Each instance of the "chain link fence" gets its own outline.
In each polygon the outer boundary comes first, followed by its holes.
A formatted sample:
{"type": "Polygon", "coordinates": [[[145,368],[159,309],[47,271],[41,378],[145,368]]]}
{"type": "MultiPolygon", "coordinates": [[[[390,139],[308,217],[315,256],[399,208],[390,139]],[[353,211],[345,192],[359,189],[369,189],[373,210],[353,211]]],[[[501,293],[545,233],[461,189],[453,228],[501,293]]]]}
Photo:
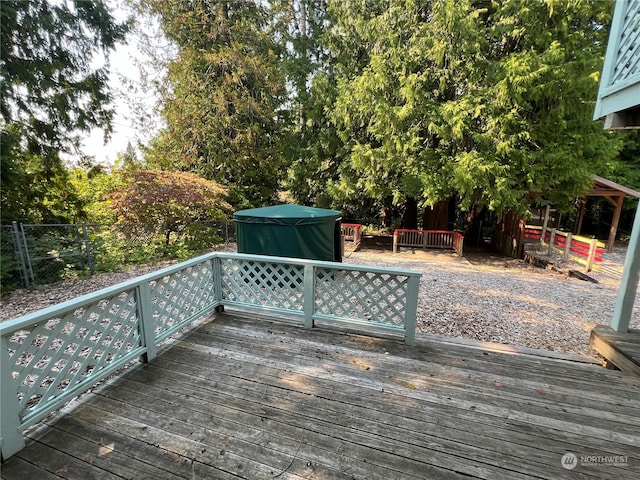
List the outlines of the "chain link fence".
{"type": "Polygon", "coordinates": [[[67,278],[93,274],[102,271],[116,271],[127,265],[153,262],[168,259],[184,260],[200,254],[235,242],[235,225],[232,219],[207,222],[196,222],[167,231],[161,231],[157,225],[130,224],[98,225],[94,224],[23,224],[1,225],[0,230],[0,274],[2,291],[51,283],[67,278]]]}

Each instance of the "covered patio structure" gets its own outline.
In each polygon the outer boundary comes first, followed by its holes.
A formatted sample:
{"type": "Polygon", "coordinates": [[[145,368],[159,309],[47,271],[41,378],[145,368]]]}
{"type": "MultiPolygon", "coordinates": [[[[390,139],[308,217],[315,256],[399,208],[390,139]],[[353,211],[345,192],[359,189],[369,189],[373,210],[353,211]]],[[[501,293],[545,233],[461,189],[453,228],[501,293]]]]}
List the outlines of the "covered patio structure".
{"type": "Polygon", "coordinates": [[[628,196],[636,198],[640,198],[640,192],[634,190],[600,176],[594,175],[593,180],[593,187],[585,196],[580,207],[575,234],[580,236],[584,217],[587,198],[592,197],[603,197],[614,206],[613,218],[610,227],[608,239],[606,245],[607,252],[612,252],[616,237],[623,205],[624,199],[628,196]]]}

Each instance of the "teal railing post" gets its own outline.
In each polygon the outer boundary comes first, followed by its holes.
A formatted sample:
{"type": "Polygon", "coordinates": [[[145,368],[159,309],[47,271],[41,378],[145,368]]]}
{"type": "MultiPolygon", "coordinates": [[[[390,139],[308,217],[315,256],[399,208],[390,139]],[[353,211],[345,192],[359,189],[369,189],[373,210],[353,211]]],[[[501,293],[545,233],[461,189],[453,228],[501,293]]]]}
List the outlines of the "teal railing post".
{"type": "Polygon", "coordinates": [[[315,307],[315,269],[313,265],[304,265],[304,308],[304,327],[309,329],[313,328],[314,324],[313,318],[315,307]]]}
{"type": "Polygon", "coordinates": [[[138,312],[138,319],[141,339],[146,352],[142,355],[142,361],[147,363],[153,360],[157,355],[157,351],[155,339],[155,325],[153,317],[153,310],[151,304],[151,293],[148,280],[140,284],[135,288],[136,295],[136,300],[138,312]]]}
{"type": "Polygon", "coordinates": [[[415,345],[415,335],[417,320],[417,308],[419,288],[420,280],[420,276],[410,276],[408,280],[405,317],[405,343],[411,346],[415,345]]]}
{"type": "Polygon", "coordinates": [[[3,336],[0,340],[0,380],[2,387],[0,390],[0,440],[1,456],[3,461],[24,448],[25,444],[24,438],[19,428],[20,424],[20,407],[17,394],[17,385],[15,380],[12,375],[12,368],[13,362],[8,354],[8,347],[6,339],[3,336]]]}

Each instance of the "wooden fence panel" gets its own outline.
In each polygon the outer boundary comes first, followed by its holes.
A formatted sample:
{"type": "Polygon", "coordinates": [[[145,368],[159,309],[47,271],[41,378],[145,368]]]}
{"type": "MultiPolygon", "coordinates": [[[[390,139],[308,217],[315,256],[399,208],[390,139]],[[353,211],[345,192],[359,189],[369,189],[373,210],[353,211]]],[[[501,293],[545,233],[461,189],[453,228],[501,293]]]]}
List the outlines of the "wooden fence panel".
{"type": "Polygon", "coordinates": [[[393,253],[397,252],[399,247],[424,248],[449,248],[454,249],[459,256],[462,256],[463,241],[464,237],[460,232],[439,230],[423,230],[397,229],[394,231],[393,248],[393,253]]]}
{"type": "Polygon", "coordinates": [[[541,245],[546,246],[550,255],[552,250],[565,255],[565,260],[570,259],[585,266],[585,273],[587,273],[603,262],[605,244],[596,239],[580,236],[574,236],[569,233],[554,229],[549,230],[539,226],[527,225],[524,231],[525,238],[532,240],[540,240],[541,245]]]}

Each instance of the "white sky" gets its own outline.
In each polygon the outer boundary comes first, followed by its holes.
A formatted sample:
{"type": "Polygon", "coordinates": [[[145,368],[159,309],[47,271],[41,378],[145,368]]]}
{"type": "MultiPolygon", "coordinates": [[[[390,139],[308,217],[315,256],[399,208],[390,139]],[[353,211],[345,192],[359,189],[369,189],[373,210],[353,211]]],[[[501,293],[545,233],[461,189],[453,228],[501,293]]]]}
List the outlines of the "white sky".
{"type": "Polygon", "coordinates": [[[111,56],[111,72],[110,79],[111,86],[114,91],[116,113],[113,124],[113,132],[109,141],[105,145],[104,138],[104,131],[100,129],[93,129],[85,139],[82,145],[82,153],[93,157],[100,163],[113,163],[118,153],[125,152],[129,140],[135,147],[138,137],[138,133],[134,125],[134,119],[128,105],[128,94],[120,79],[121,75],[128,78],[133,74],[131,80],[138,81],[135,77],[137,70],[126,47],[120,47],[111,56]]]}
{"type": "MultiPolygon", "coordinates": [[[[160,121],[147,122],[141,126],[136,114],[131,109],[132,103],[137,105],[151,116],[156,100],[153,92],[146,91],[142,88],[141,79],[142,74],[137,64],[145,60],[139,49],[140,39],[132,32],[127,39],[127,44],[117,46],[110,56],[110,85],[113,91],[115,115],[113,122],[113,131],[108,142],[104,143],[104,131],[96,128],[86,135],[82,143],[81,150],[83,154],[93,157],[96,161],[102,164],[113,164],[118,154],[125,152],[129,141],[135,148],[138,143],[147,144],[156,132],[160,121]]],[[[118,21],[124,21],[129,13],[120,0],[112,0],[112,12],[118,21]]]]}

